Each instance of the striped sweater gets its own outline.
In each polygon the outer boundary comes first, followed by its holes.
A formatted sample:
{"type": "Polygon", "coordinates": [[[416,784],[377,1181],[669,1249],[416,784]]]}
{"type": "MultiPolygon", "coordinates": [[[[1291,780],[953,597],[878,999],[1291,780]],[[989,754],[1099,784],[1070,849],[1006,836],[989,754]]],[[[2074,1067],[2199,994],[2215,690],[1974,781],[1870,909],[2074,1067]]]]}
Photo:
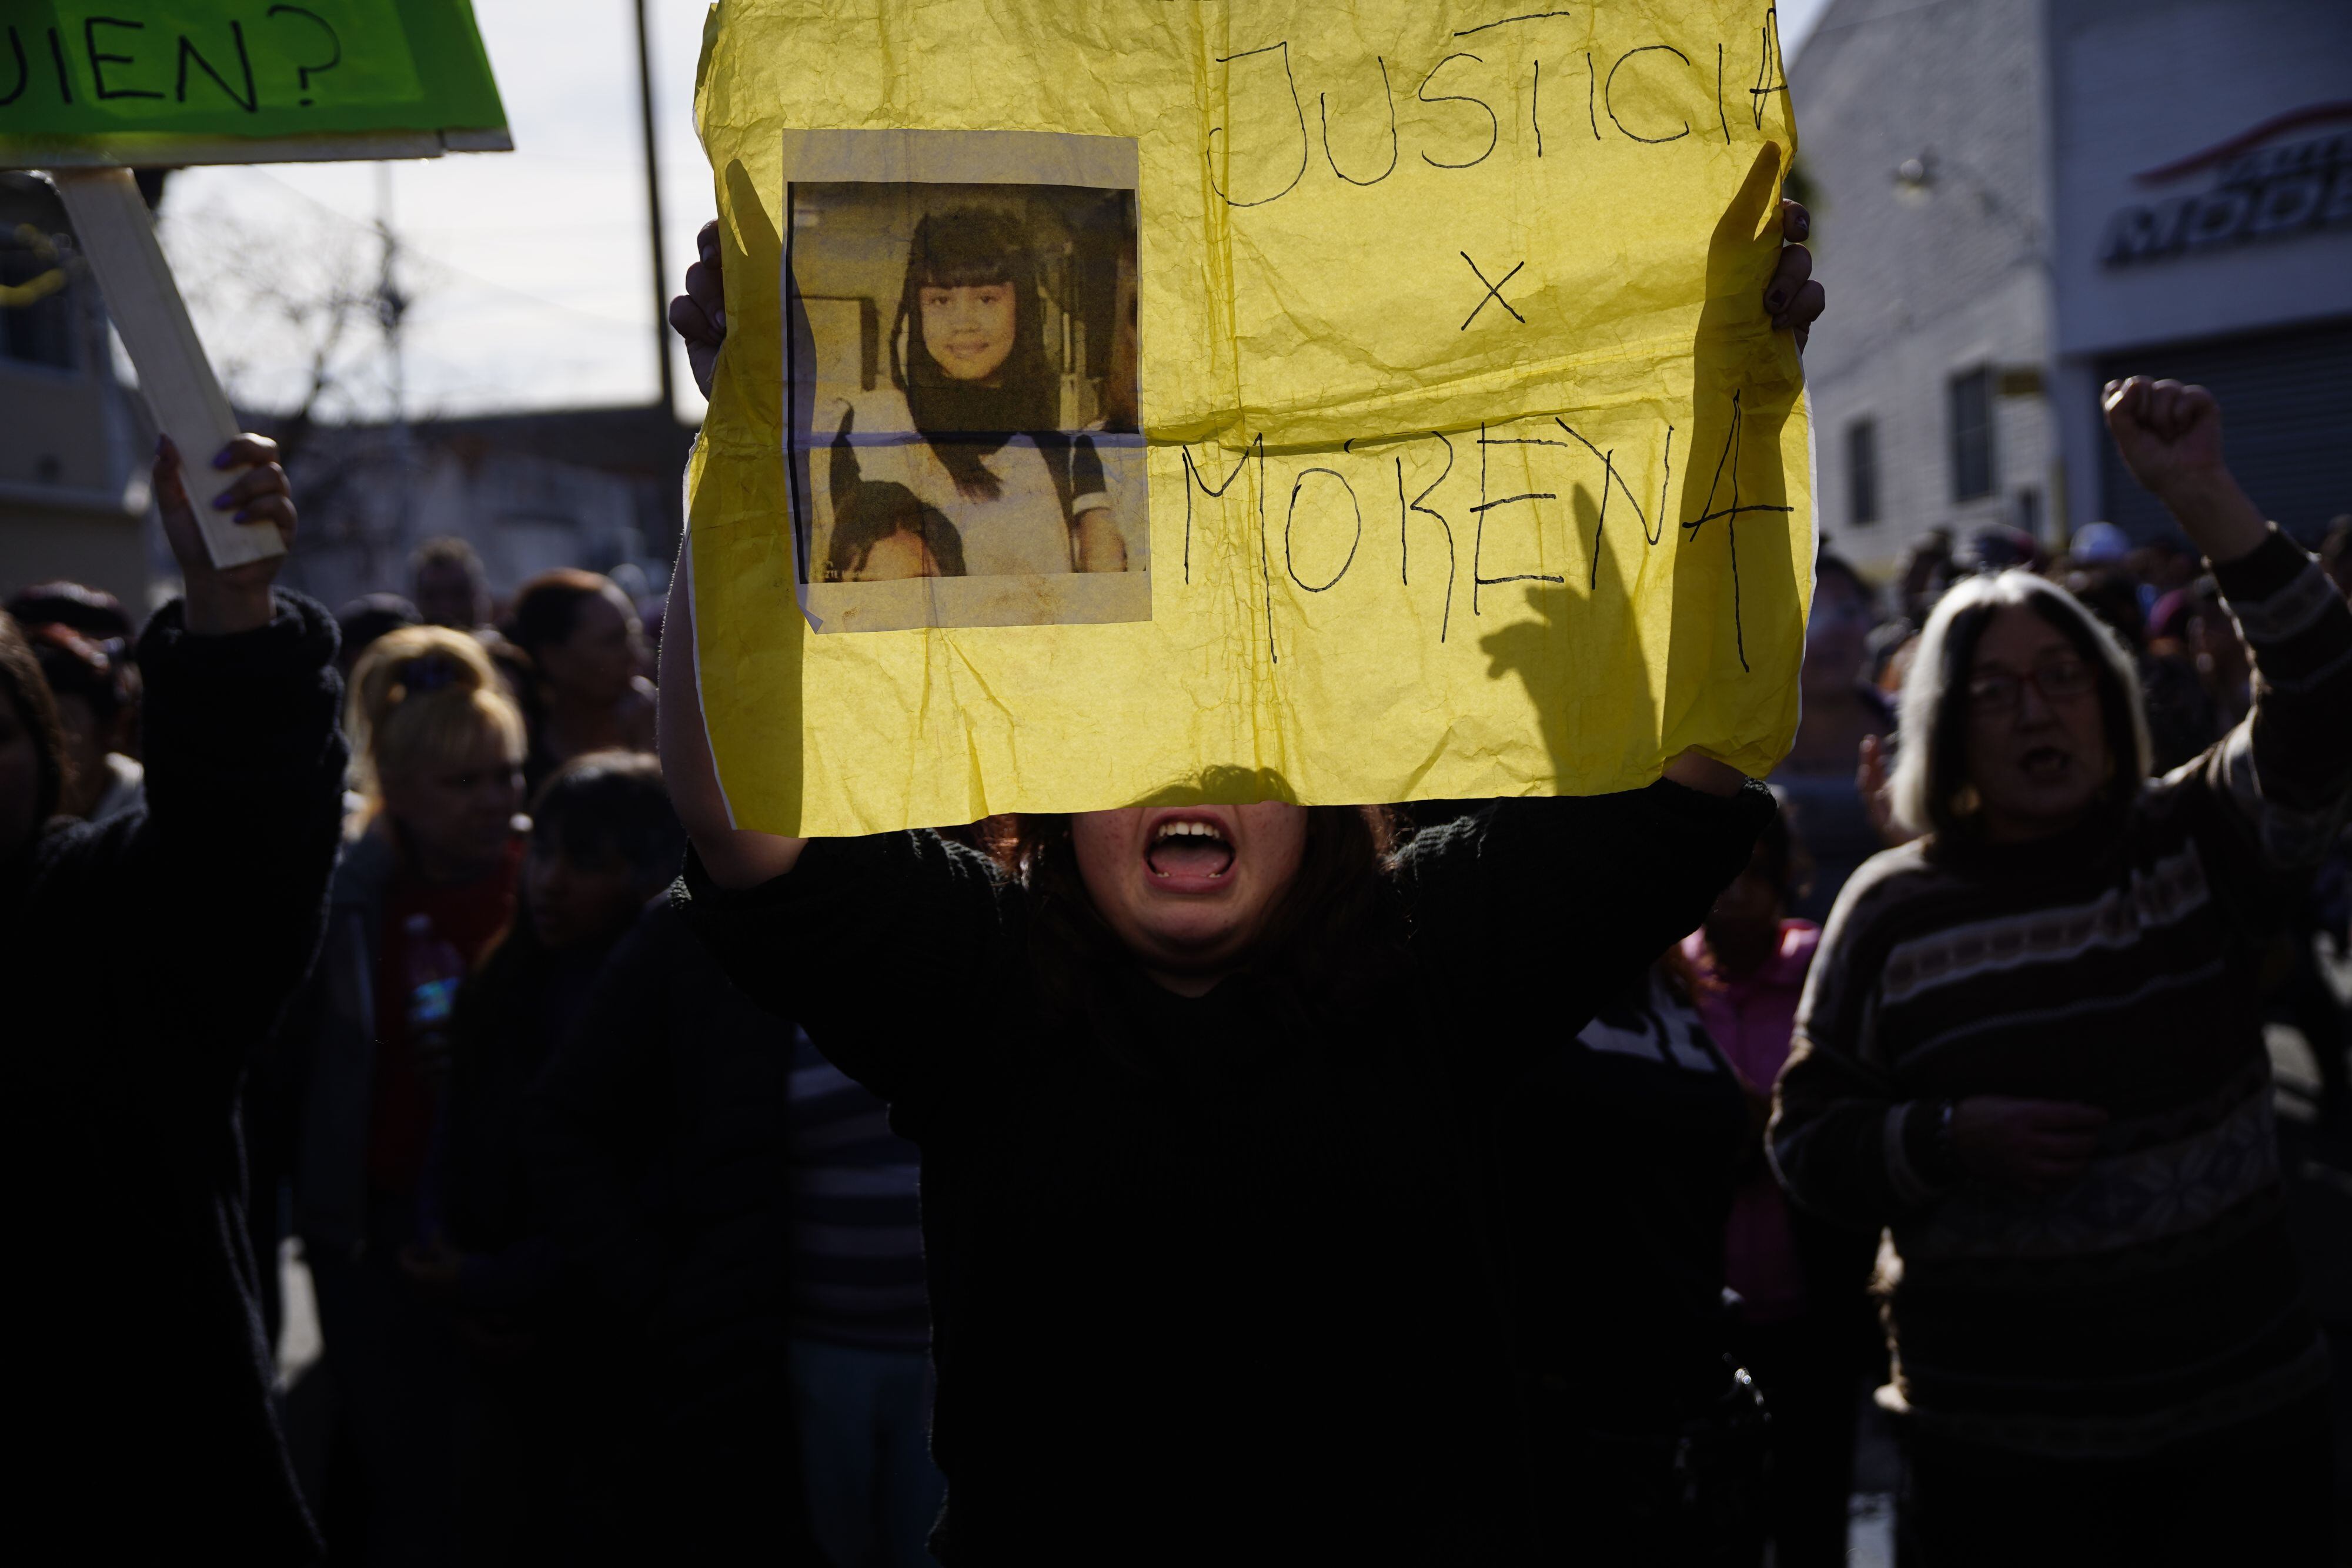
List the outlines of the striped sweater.
{"type": "Polygon", "coordinates": [[[1902,1267],[1887,1308],[1896,1370],[1889,1397],[1926,1427],[1961,1439],[2046,1457],[2136,1457],[2277,1407],[2321,1384],[2327,1367],[2286,1234],[2255,981],[2262,940],[2289,907],[2294,874],[2325,850],[2352,790],[2352,613],[2305,554],[2276,533],[2256,552],[2215,572],[2260,671],[2254,711],[2207,753],[2147,786],[2126,816],[2031,844],[1940,853],[1929,841],[1876,856],[1839,897],[1800,1009],[1793,1054],[1779,1082],[1771,1151],[1781,1180],[1798,1203],[1854,1226],[1889,1228],[1902,1267]],[[2084,1102],[2110,1113],[2088,1172],[2067,1190],[2030,1198],[1938,1171],[1934,1124],[1940,1102],[1984,1093],[2084,1102]]]}
{"type": "Polygon", "coordinates": [[[788,1117],[791,1156],[792,1330],[798,1336],[863,1348],[921,1353],[929,1343],[929,1318],[918,1196],[919,1155],[914,1147],[889,1129],[886,1104],[821,1056],[803,1030],[795,1029],[788,1117]]]}

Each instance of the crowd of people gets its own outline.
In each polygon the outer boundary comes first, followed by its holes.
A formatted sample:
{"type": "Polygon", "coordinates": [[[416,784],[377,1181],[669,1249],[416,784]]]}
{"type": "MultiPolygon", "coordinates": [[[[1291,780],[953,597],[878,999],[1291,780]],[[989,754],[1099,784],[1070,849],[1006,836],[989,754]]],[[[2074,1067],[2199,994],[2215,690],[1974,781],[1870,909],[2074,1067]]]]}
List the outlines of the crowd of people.
{"type": "MultiPolygon", "coordinates": [[[[2134,379],[2105,392],[2120,457],[2179,522],[2183,540],[2137,545],[2093,524],[2053,558],[2023,534],[1931,535],[1885,586],[1825,550],[1817,562],[1795,747],[1769,782],[1687,752],[1631,794],[1368,808],[1261,803],[1030,815],[857,840],[797,841],[734,829],[702,737],[689,597],[646,606],[597,573],[550,571],[499,603],[462,540],[424,546],[407,588],[327,612],[273,585],[277,562],[211,568],[178,452],[158,454],[156,492],[186,590],[142,630],[107,595],[67,582],[16,592],[0,621],[0,924],[21,997],[8,1139],[64,1337],[29,1368],[30,1497],[94,1559],[346,1563],[1395,1562],[1811,1568],[1844,1562],[1857,1421],[1873,1391],[1903,1440],[1902,1561],[1921,1565],[2333,1562],[2327,1355],[2285,1227],[2265,1019],[2293,1022],[2317,1061],[2322,1117],[2352,1125],[2345,1015],[2319,955],[2347,955],[2344,828],[2352,779],[2352,525],[2310,553],[2265,521],[2223,462],[2220,410],[2200,389],[2134,379]],[[278,1260],[307,1269],[323,1347],[299,1443],[285,1439],[278,1260]]],[[[244,437],[222,507],[295,534],[291,490],[268,443],[244,437]]],[[[705,382],[724,336],[709,244],[672,313],[705,382]]],[[[1821,306],[1797,244],[1766,292],[1775,325],[1801,331],[1821,306]]]]}

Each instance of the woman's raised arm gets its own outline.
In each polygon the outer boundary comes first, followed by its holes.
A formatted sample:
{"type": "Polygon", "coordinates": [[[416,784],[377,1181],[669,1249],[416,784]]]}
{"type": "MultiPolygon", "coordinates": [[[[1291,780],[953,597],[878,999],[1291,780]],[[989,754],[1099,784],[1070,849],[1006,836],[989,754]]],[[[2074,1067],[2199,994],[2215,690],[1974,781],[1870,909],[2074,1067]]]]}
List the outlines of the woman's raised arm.
{"type": "Polygon", "coordinates": [[[658,745],[666,779],[673,804],[711,879],[722,888],[741,891],[792,871],[808,841],[736,828],[716,773],[699,699],[691,585],[691,537],[683,539],[668,592],[659,658],[658,745]]]}
{"type": "MultiPolygon", "coordinates": [[[[690,532],[682,540],[668,591],[660,648],[657,744],[671,800],[703,865],[719,887],[732,890],[751,888],[792,870],[807,841],[737,829],[719,781],[700,703],[692,588],[690,532]]],[[[719,235],[716,222],[705,224],[698,237],[698,258],[686,272],[686,291],[669,305],[669,322],[686,343],[697,385],[709,397],[716,360],[726,334],[719,235]]]]}

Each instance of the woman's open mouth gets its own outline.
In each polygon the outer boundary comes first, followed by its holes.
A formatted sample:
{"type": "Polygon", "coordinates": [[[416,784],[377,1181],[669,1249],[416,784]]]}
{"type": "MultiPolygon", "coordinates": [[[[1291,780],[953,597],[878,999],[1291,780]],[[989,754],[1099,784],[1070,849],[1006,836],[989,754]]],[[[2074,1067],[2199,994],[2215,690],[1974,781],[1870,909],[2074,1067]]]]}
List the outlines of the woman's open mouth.
{"type": "Polygon", "coordinates": [[[1214,881],[1230,872],[1235,858],[1234,849],[1218,823],[1202,818],[1171,817],[1159,821],[1146,850],[1146,864],[1156,879],[1185,883],[1214,881]]]}
{"type": "Polygon", "coordinates": [[[2019,759],[2019,768],[2028,779],[2039,783],[2053,783],[2063,780],[2072,768],[2074,758],[2069,752],[2052,746],[2037,746],[2027,750],[2019,759]]]}

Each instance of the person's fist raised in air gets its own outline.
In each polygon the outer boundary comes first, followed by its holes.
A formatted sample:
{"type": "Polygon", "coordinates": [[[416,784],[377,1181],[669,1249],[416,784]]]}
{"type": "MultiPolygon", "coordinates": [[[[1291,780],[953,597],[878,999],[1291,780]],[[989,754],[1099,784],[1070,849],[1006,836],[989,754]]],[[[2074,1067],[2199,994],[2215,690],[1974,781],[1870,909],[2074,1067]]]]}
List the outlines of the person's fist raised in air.
{"type": "Polygon", "coordinates": [[[2220,409],[2211,393],[2200,385],[2137,376],[2105,383],[2102,402],[2108,428],[2120,456],[2137,482],[2170,511],[2194,543],[2210,560],[2223,562],[2240,558],[2257,547],[2267,534],[2267,523],[2229,471],[2223,455],[2220,409]]]}

